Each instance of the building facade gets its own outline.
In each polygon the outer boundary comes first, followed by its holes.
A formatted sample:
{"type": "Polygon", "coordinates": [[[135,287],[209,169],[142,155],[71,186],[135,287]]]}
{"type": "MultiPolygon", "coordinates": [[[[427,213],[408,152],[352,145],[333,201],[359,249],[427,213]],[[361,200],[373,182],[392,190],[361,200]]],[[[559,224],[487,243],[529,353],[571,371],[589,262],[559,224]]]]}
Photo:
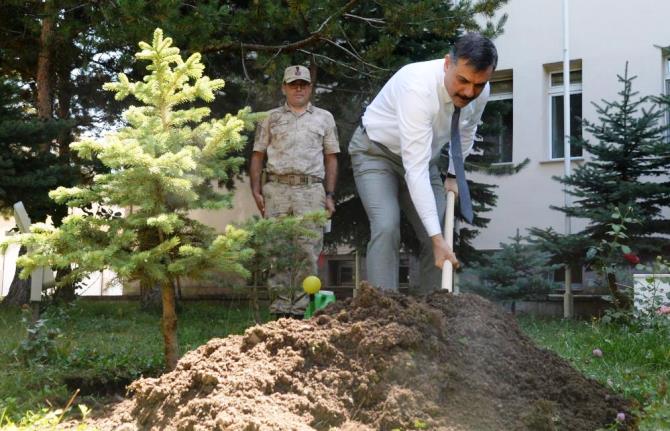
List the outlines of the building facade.
{"type": "MultiPolygon", "coordinates": [[[[563,142],[563,0],[511,0],[500,12],[509,15],[503,34],[495,40],[499,54],[498,68],[492,83],[493,94],[489,105],[506,104],[506,114],[503,118],[507,131],[499,136],[501,163],[519,163],[528,158],[531,163],[517,174],[506,177],[491,177],[475,176],[475,181],[497,184],[498,205],[489,215],[491,222],[474,241],[474,246],[481,250],[495,250],[519,229],[522,234],[530,227],[552,228],[559,232],[566,232],[564,214],[549,207],[563,205],[565,201],[562,185],[551,177],[564,175],[563,142]]],[[[620,0],[568,0],[569,9],[570,98],[571,116],[571,136],[582,135],[579,118],[597,122],[597,114],[592,102],[615,101],[623,87],[616,75],[623,76],[627,67],[629,76],[636,76],[632,89],[642,95],[657,95],[670,92],[670,59],[667,48],[670,44],[670,29],[665,20],[670,12],[670,2],[655,0],[626,1],[620,0]]],[[[574,148],[571,152],[573,168],[589,156],[574,148]]],[[[583,220],[572,220],[572,233],[581,230],[585,224],[583,220]]],[[[579,270],[574,276],[579,284],[582,275],[579,270]]]]}

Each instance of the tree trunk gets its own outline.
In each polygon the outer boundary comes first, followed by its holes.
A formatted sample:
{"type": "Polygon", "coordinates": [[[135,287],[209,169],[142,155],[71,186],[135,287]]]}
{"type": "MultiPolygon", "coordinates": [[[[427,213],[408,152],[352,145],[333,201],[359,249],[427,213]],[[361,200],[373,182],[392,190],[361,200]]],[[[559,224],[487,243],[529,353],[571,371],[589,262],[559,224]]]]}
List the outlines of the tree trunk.
{"type": "Polygon", "coordinates": [[[178,277],[176,277],[176,290],[177,298],[180,302],[181,301],[183,300],[183,296],[181,287],[180,278],[178,277]]]}
{"type": "Polygon", "coordinates": [[[173,370],[176,366],[179,357],[178,350],[177,327],[177,319],[175,301],[175,294],[173,282],[168,281],[161,286],[162,306],[162,319],[161,323],[164,342],[165,363],[168,370],[173,370]]]}
{"type": "Polygon", "coordinates": [[[14,276],[7,295],[1,303],[3,307],[12,306],[20,306],[29,304],[30,291],[31,279],[22,280],[18,278],[18,274],[14,276]]]}
{"type": "Polygon", "coordinates": [[[36,79],[37,87],[37,113],[39,118],[47,119],[51,119],[53,111],[52,109],[51,72],[51,67],[52,44],[54,33],[54,23],[55,17],[53,13],[53,1],[47,0],[44,5],[44,15],[42,21],[37,67],[36,79]]]}
{"type": "MultiPolygon", "coordinates": [[[[17,267],[7,295],[1,303],[4,306],[20,306],[29,304],[30,300],[30,291],[31,279],[21,280],[19,277],[20,268],[17,267]]],[[[18,256],[24,255],[26,252],[25,247],[21,247],[18,256]]]]}
{"type": "MultiPolygon", "coordinates": [[[[71,69],[66,63],[62,63],[57,72],[58,81],[57,86],[57,115],[59,119],[66,120],[70,118],[70,109],[72,98],[72,88],[70,78],[71,69]]],[[[59,156],[64,156],[69,155],[70,151],[69,145],[72,141],[72,136],[70,128],[62,130],[59,134],[58,139],[59,156]]]]}
{"type": "Polygon", "coordinates": [[[614,304],[616,309],[621,310],[628,310],[632,308],[632,303],[629,297],[624,293],[620,291],[616,283],[616,275],[613,273],[607,273],[607,277],[608,287],[612,295],[614,304]]]}
{"type": "Polygon", "coordinates": [[[254,319],[257,325],[262,323],[260,313],[258,299],[258,290],[259,276],[258,271],[256,271],[253,278],[250,297],[251,306],[254,319]]]}
{"type": "MultiPolygon", "coordinates": [[[[76,298],[76,281],[73,281],[56,287],[55,292],[54,290],[53,300],[58,302],[61,301],[65,303],[69,303],[73,302],[76,298]]],[[[73,271],[69,268],[65,268],[58,271],[57,277],[57,281],[61,281],[61,280],[73,271]]]]}
{"type": "Polygon", "coordinates": [[[160,293],[160,289],[155,285],[149,282],[141,280],[140,283],[140,304],[142,310],[158,309],[160,306],[161,297],[160,293]]]}

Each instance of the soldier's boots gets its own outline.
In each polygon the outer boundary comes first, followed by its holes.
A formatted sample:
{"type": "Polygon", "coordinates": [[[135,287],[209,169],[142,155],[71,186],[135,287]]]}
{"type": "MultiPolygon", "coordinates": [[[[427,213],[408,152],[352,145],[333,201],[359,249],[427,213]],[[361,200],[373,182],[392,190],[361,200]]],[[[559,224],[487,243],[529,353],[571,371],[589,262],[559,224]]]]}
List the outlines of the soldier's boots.
{"type": "Polygon", "coordinates": [[[292,302],[289,296],[278,296],[271,304],[269,308],[270,313],[282,316],[293,316],[300,317],[304,316],[305,311],[309,304],[309,297],[305,294],[297,296],[292,302]]]}

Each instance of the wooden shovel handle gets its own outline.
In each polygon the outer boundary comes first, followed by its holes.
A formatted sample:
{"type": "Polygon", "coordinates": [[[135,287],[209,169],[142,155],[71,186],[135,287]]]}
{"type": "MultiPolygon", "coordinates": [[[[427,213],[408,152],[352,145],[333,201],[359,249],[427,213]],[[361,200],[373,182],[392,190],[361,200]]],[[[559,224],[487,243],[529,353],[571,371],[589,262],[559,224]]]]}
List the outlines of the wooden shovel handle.
{"type": "MultiPolygon", "coordinates": [[[[454,216],[455,193],[451,191],[447,192],[446,211],[444,223],[444,233],[447,244],[453,249],[454,216]]],[[[443,265],[442,272],[441,288],[453,293],[453,266],[450,260],[446,260],[443,265]]]]}

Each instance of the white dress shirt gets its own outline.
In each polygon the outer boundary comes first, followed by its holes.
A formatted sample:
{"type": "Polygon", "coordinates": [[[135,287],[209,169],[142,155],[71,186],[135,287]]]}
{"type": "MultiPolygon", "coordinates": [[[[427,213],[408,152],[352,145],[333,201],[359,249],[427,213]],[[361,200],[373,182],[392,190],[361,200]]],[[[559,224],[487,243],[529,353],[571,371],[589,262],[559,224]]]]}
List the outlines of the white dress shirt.
{"type": "MultiPolygon", "coordinates": [[[[429,236],[433,236],[442,232],[440,225],[433,191],[430,183],[429,166],[430,160],[437,155],[444,144],[450,142],[451,128],[451,119],[454,109],[453,103],[444,85],[444,59],[408,64],[394,74],[367,108],[362,120],[363,125],[369,138],[385,146],[392,152],[400,156],[405,170],[405,178],[412,201],[429,236]]],[[[476,129],[489,96],[489,83],[477,98],[461,109],[460,120],[461,145],[464,159],[472,151],[476,129]]],[[[450,163],[450,172],[453,173],[453,163],[450,163]]]]}

